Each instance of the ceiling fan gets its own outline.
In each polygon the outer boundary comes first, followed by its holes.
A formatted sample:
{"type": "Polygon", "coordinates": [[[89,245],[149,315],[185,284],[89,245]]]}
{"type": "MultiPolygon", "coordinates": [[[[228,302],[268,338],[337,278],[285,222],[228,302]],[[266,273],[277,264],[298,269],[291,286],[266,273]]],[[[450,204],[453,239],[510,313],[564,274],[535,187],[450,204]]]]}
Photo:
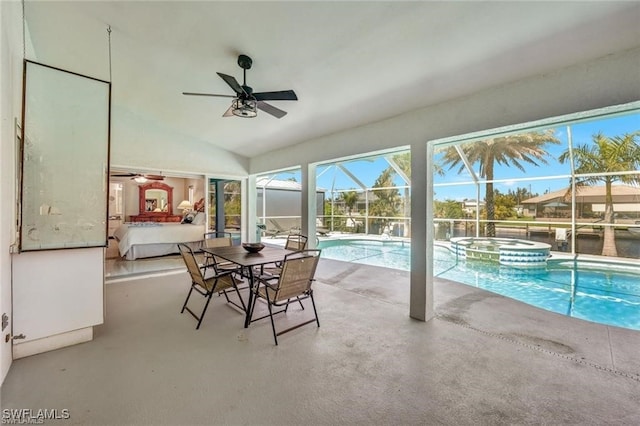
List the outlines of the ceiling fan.
{"type": "Polygon", "coordinates": [[[243,70],[243,85],[240,85],[234,77],[218,72],[216,73],[235,91],[235,95],[183,92],[184,95],[199,96],[224,97],[234,98],[231,105],[223,115],[223,117],[238,116],[238,117],[251,118],[257,116],[257,108],[279,119],[285,116],[288,113],[264,101],[294,101],[299,100],[293,90],[289,90],[268,92],[253,92],[252,88],[246,85],[246,70],[251,68],[252,64],[252,59],[248,56],[241,54],[238,58],[238,64],[243,70]]]}
{"type": "Polygon", "coordinates": [[[160,180],[164,180],[164,176],[160,175],[134,173],[125,172],[121,173],[111,173],[110,176],[113,177],[129,177],[134,180],[138,183],[145,183],[150,180],[154,180],[158,181],[160,180]]]}

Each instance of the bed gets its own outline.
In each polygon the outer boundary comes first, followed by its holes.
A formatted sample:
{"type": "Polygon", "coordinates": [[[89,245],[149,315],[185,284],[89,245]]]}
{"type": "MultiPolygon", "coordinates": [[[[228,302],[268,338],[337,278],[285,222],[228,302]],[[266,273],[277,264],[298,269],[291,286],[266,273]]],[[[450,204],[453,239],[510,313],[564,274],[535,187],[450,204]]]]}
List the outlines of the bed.
{"type": "Polygon", "coordinates": [[[185,243],[198,251],[201,247],[205,228],[204,224],[159,223],[151,222],[142,222],[140,223],[126,223],[117,228],[113,235],[117,242],[120,255],[128,260],[166,255],[179,253],[177,243],[185,243]]]}

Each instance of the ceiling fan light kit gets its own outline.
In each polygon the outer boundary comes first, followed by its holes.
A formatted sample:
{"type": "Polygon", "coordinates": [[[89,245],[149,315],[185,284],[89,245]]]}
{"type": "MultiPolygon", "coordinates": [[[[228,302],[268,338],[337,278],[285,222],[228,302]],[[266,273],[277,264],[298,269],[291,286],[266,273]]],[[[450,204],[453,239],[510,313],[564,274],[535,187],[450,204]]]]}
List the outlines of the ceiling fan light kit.
{"type": "Polygon", "coordinates": [[[252,88],[246,85],[246,70],[251,68],[252,64],[252,59],[246,55],[239,55],[238,60],[238,64],[243,70],[243,85],[240,85],[234,77],[218,72],[217,74],[235,91],[236,95],[229,95],[202,93],[183,92],[184,95],[197,96],[226,97],[234,98],[230,107],[223,115],[223,117],[238,116],[236,117],[251,118],[256,117],[258,109],[271,115],[277,118],[282,118],[288,113],[264,101],[298,101],[297,96],[293,90],[254,93],[252,88]]]}
{"type": "Polygon", "coordinates": [[[244,100],[238,99],[234,99],[232,103],[232,114],[239,117],[248,118],[252,118],[257,116],[257,101],[250,99],[244,100]]]}

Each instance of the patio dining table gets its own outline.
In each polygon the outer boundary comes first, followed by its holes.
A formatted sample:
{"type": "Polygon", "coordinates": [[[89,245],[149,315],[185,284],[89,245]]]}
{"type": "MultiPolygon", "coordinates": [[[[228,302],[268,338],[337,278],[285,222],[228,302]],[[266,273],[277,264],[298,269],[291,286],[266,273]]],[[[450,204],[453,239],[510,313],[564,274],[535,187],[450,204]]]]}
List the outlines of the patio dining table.
{"type": "Polygon", "coordinates": [[[251,308],[253,300],[253,289],[255,285],[254,267],[283,261],[286,255],[295,251],[279,247],[265,246],[260,252],[254,253],[250,253],[241,246],[225,246],[221,247],[202,248],[202,251],[226,260],[248,270],[249,290],[249,298],[247,306],[244,328],[247,328],[250,322],[251,314],[251,308]]]}

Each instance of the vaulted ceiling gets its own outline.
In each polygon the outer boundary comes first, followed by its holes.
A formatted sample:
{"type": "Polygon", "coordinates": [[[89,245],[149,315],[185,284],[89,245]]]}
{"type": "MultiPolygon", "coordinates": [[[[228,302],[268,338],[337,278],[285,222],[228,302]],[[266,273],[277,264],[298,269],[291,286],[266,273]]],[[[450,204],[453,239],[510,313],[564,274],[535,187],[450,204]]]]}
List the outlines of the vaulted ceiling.
{"type": "Polygon", "coordinates": [[[113,110],[129,114],[241,155],[250,156],[410,111],[533,75],[537,75],[640,45],[640,2],[323,2],[113,1],[37,2],[26,0],[25,13],[31,45],[27,46],[27,58],[113,82],[113,110]],[[182,91],[233,94],[232,90],[215,72],[233,75],[242,83],[242,71],[236,63],[239,53],[253,57],[253,68],[247,72],[247,83],[257,91],[295,89],[299,102],[274,101],[269,103],[289,113],[280,120],[260,111],[257,118],[222,117],[232,99],[183,96],[182,91]],[[109,61],[108,25],[111,29],[111,68],[109,61]]]}

